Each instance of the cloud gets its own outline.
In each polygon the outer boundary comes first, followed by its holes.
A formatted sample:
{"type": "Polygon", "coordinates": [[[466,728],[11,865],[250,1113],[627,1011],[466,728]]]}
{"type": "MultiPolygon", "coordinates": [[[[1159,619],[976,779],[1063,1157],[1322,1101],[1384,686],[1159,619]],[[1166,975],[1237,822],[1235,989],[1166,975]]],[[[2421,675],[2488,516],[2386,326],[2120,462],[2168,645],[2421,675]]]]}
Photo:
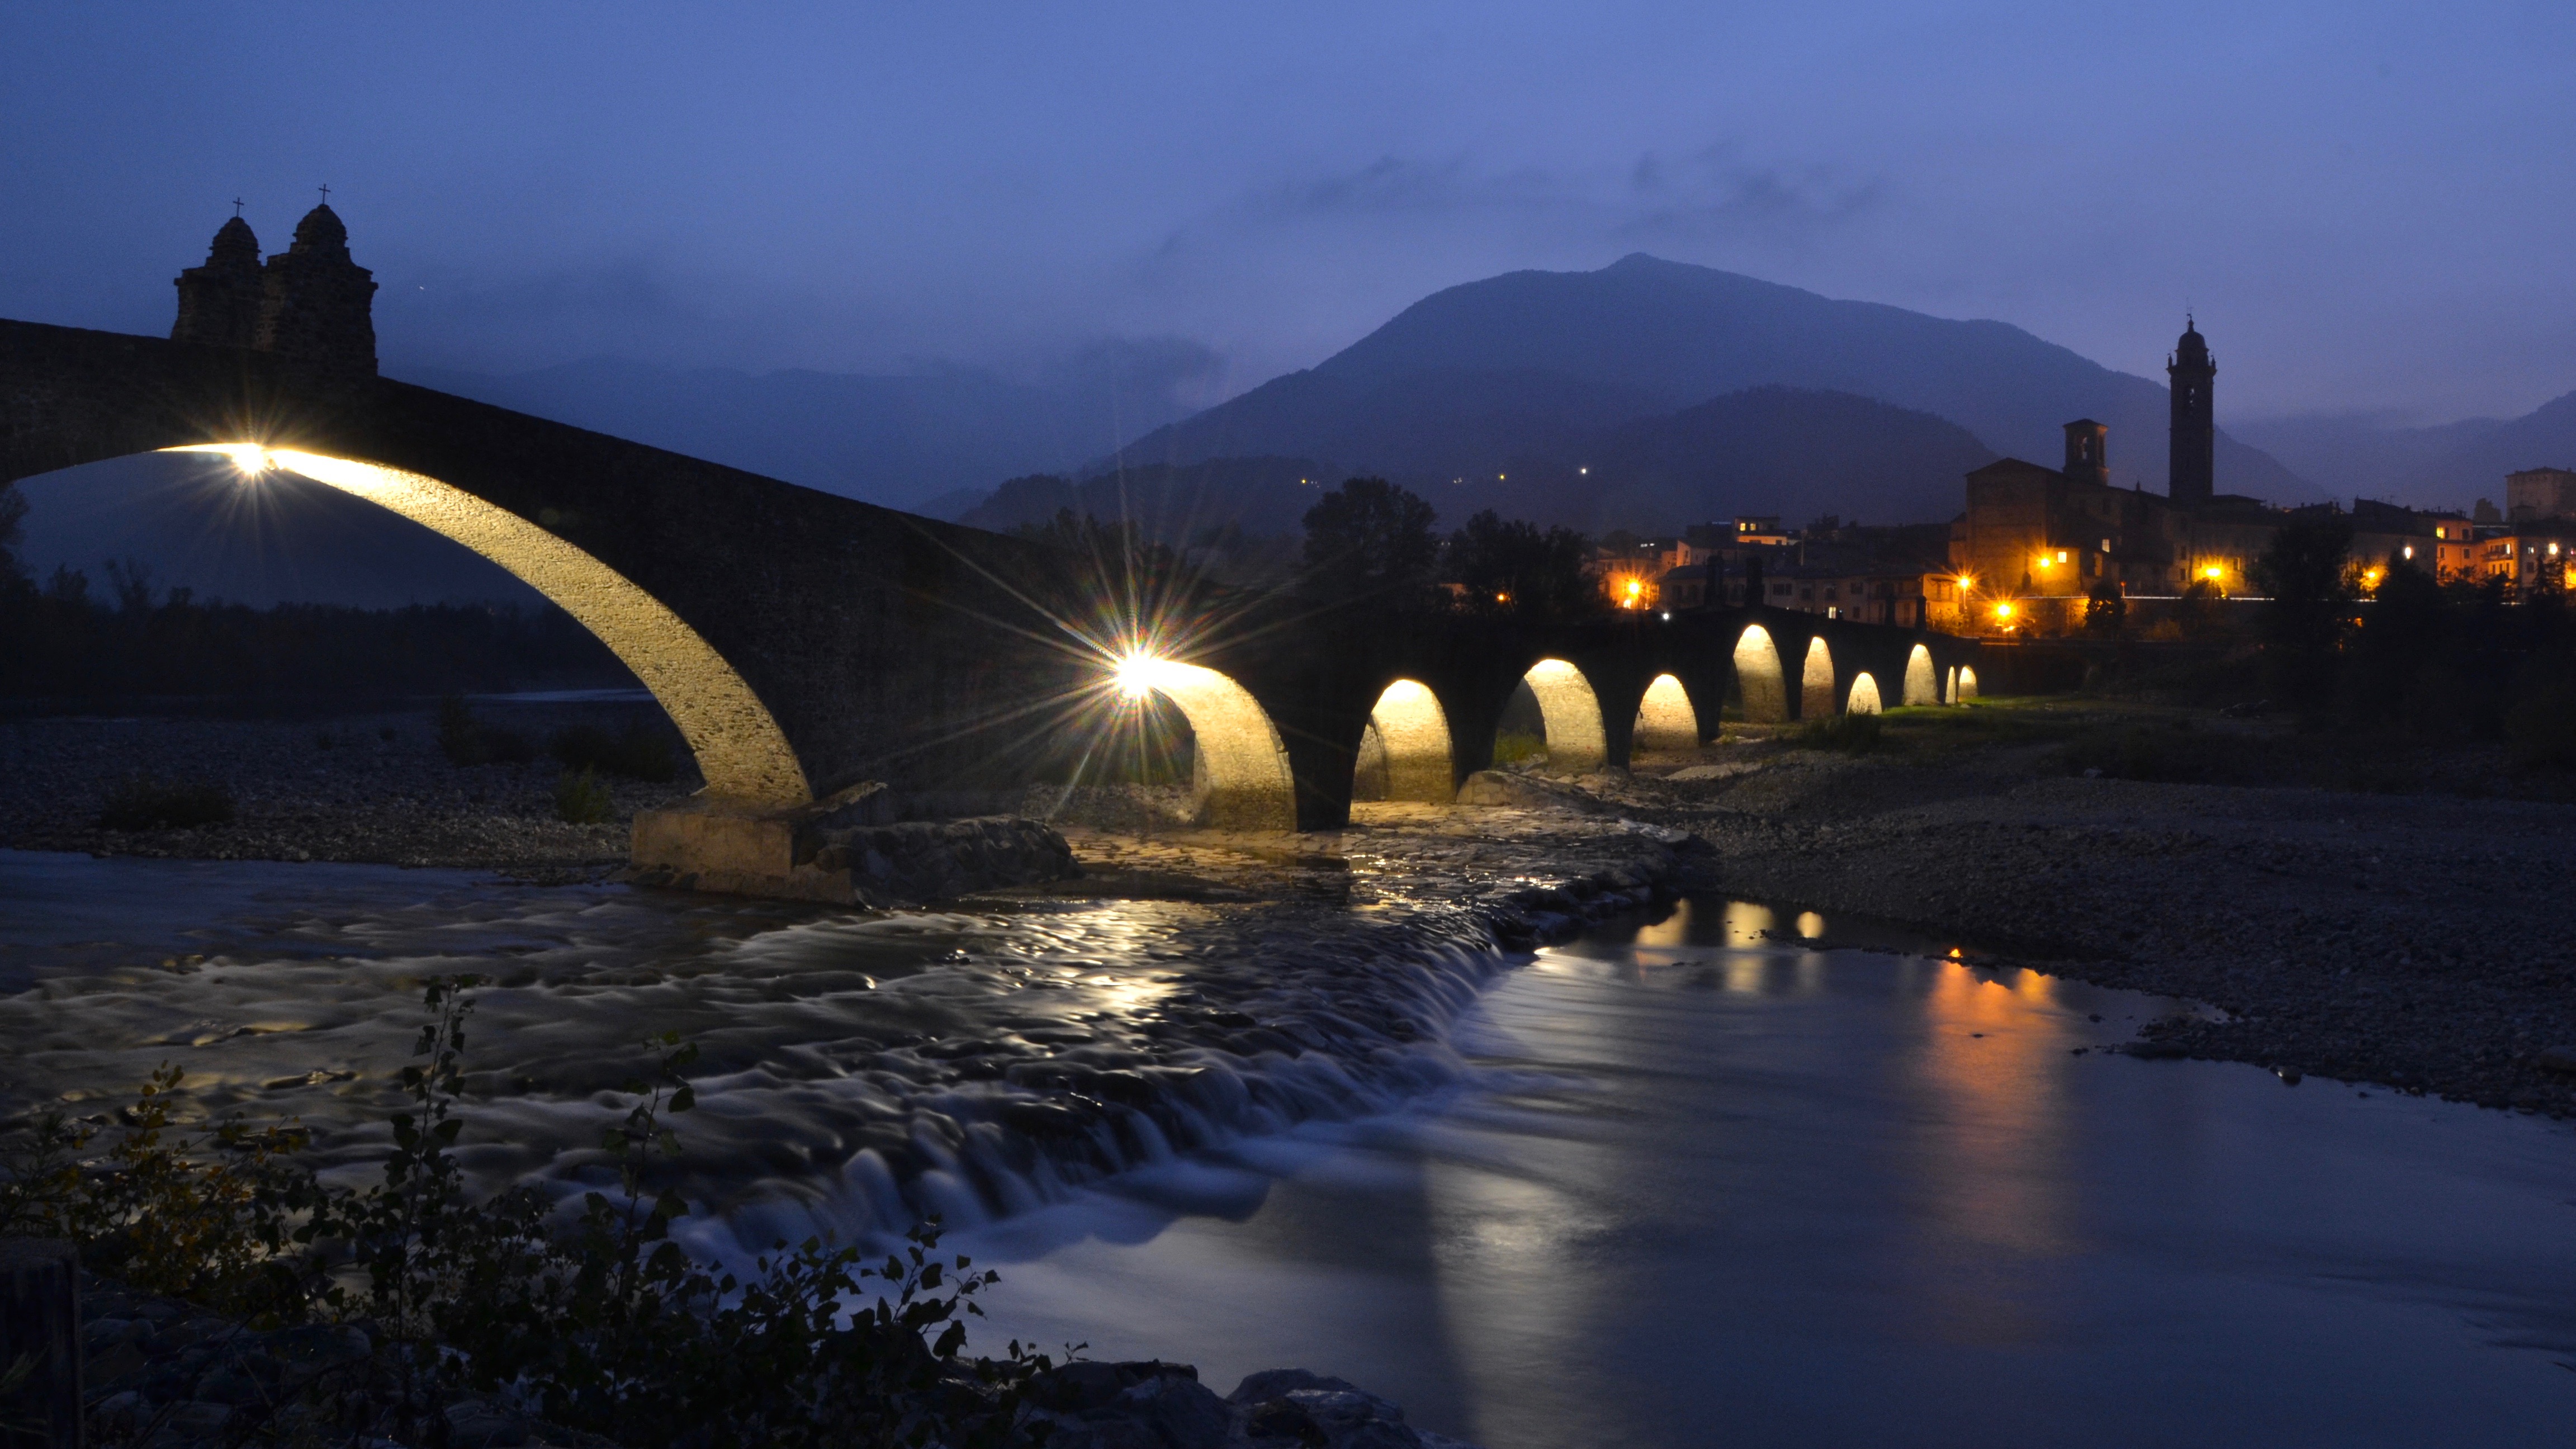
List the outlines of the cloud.
{"type": "MultiPolygon", "coordinates": [[[[1514,215],[1583,237],[1619,242],[1646,240],[1702,242],[1755,236],[1797,241],[1860,220],[1887,203],[1892,190],[1883,179],[1824,164],[1763,163],[1744,160],[1735,146],[1720,143],[1676,160],[1648,151],[1626,166],[1556,171],[1536,165],[1487,170],[1465,155],[1440,158],[1384,156],[1356,168],[1276,185],[1237,210],[1266,223],[1285,218],[1364,224],[1402,218],[1433,221],[1514,215]]],[[[1166,256],[1180,244],[1177,232],[1161,249],[1166,256]]]]}

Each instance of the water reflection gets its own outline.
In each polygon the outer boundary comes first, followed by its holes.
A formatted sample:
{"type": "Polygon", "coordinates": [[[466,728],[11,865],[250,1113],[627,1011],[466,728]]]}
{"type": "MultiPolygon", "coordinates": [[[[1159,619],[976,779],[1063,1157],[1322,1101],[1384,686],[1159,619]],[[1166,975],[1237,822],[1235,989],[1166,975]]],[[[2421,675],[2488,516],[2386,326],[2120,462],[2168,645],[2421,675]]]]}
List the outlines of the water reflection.
{"type": "MultiPolygon", "coordinates": [[[[2075,1053],[2180,1004],[1932,958],[1784,942],[1764,907],[1706,899],[1639,930],[1552,949],[1490,990],[1454,1029],[1477,1072],[1420,1112],[1294,1133],[1227,1156],[1232,1194],[1222,1215],[1196,1211],[1167,1189],[1058,1210],[1052,1233],[1007,1252],[996,1330],[1048,1342],[1085,1337],[1104,1355],[1186,1354],[1222,1389],[1244,1372],[1291,1362],[1342,1372],[1406,1403],[1415,1422],[1504,1449],[1583,1444],[2317,1444],[2554,1443],[2575,1416],[2576,1182],[2576,1133],[2467,1108],[2281,1084],[2252,1068],[2075,1053]]],[[[1835,918],[1827,939],[1897,946],[1901,937],[1835,918]]]]}

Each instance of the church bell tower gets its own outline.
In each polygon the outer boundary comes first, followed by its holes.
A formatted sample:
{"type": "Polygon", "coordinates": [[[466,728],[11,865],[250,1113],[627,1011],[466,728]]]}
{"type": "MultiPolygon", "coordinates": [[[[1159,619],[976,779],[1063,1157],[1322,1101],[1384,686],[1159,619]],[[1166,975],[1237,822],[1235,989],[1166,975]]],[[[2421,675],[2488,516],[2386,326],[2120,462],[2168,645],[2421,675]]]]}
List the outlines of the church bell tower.
{"type": "Polygon", "coordinates": [[[2168,363],[2171,398],[2171,422],[2168,495],[2174,507],[2190,508],[2208,505],[2214,494],[2214,419],[2213,386],[2216,366],[2192,319],[2187,317],[2187,324],[2168,363]]]}

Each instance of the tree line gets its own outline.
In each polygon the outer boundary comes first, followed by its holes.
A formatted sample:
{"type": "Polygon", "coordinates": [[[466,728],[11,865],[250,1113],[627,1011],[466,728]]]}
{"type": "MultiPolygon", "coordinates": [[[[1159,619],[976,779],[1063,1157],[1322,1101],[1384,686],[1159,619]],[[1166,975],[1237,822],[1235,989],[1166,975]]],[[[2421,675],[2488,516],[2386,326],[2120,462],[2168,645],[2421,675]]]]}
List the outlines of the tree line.
{"type": "Polygon", "coordinates": [[[534,687],[623,687],[634,678],[595,637],[558,608],[443,604],[378,609],[284,603],[265,609],[197,597],[186,587],[159,588],[141,564],[108,562],[101,580],[63,566],[40,584],[19,554],[27,503],[13,485],[0,485],[0,699],[31,700],[153,696],[349,697],[499,692],[534,687]]]}
{"type": "MultiPolygon", "coordinates": [[[[1436,531],[1437,512],[1427,500],[1382,478],[1357,476],[1328,492],[1303,515],[1303,544],[1285,586],[1326,603],[1364,603],[1396,613],[1439,610],[1536,619],[1579,618],[1607,611],[1610,605],[1586,570],[1592,542],[1572,529],[1504,518],[1492,509],[1480,511],[1445,537],[1436,531]]],[[[1109,524],[1065,508],[1051,521],[1019,527],[1017,535],[1117,564],[1131,576],[1169,579],[1183,572],[1179,558],[1164,544],[1147,540],[1134,524],[1109,524]]]]}
{"type": "Polygon", "coordinates": [[[2299,516],[2281,528],[2255,566],[2255,579],[2269,596],[2257,627],[2273,695],[2307,726],[2387,732],[2430,742],[2453,739],[2503,740],[2527,763],[2576,764],[2576,627],[2571,626],[2561,568],[2536,564],[2518,584],[2498,575],[2440,580],[2398,551],[2383,559],[2355,559],[2352,522],[2340,513],[2299,516]]]}

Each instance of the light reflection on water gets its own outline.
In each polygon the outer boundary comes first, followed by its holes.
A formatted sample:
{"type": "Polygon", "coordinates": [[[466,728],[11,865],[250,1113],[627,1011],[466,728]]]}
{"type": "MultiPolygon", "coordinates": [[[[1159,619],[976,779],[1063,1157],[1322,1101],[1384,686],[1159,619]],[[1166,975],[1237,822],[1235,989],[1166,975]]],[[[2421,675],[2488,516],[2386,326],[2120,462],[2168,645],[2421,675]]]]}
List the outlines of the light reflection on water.
{"type": "MultiPolygon", "coordinates": [[[[1348,1376],[1408,1404],[1415,1421],[1503,1449],[1567,1445],[2558,1444],[2576,1408],[2576,1134],[2556,1125],[2312,1080],[2294,1090],[2250,1066],[2140,1060],[2092,1051],[2182,1004],[2044,976],[1780,940],[1779,915],[1760,905],[1709,900],[1632,933],[1550,951],[1492,988],[1453,1030],[1480,1076],[1411,1111],[1355,1123],[1319,1124],[973,1234],[975,1249],[1003,1261],[996,1333],[1196,1361],[1211,1381],[1291,1363],[1348,1376]]],[[[1796,934],[1849,940],[1818,919],[1796,934]]]]}

